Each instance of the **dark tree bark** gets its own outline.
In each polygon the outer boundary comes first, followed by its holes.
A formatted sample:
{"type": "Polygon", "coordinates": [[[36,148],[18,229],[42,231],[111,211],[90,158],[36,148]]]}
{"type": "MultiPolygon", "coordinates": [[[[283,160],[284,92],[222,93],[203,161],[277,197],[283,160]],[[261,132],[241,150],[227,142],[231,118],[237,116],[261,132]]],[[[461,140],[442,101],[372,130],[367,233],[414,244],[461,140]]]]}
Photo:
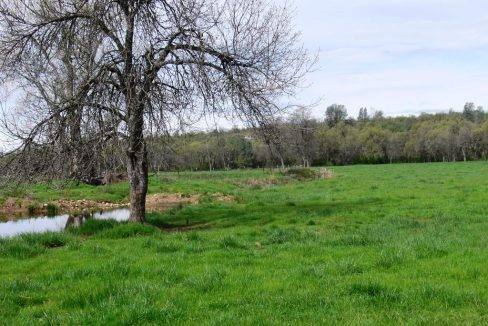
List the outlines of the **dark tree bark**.
{"type": "Polygon", "coordinates": [[[146,146],[144,145],[137,149],[137,152],[132,152],[128,154],[127,172],[129,177],[129,181],[131,193],[130,197],[131,207],[130,221],[137,222],[144,222],[145,220],[146,197],[148,188],[148,168],[146,146]]]}
{"type": "Polygon", "coordinates": [[[145,210],[146,198],[148,187],[148,168],[147,151],[143,133],[144,127],[143,108],[142,104],[130,106],[134,104],[129,104],[128,108],[129,112],[133,112],[129,119],[129,139],[127,153],[127,170],[131,192],[131,209],[130,220],[136,222],[145,222],[145,210]]]}
{"type": "Polygon", "coordinates": [[[69,142],[71,162],[70,167],[70,177],[74,180],[80,181],[87,177],[86,172],[83,168],[83,152],[84,148],[82,139],[81,128],[82,112],[82,108],[75,106],[70,113],[70,117],[68,120],[70,133],[69,142]]]}

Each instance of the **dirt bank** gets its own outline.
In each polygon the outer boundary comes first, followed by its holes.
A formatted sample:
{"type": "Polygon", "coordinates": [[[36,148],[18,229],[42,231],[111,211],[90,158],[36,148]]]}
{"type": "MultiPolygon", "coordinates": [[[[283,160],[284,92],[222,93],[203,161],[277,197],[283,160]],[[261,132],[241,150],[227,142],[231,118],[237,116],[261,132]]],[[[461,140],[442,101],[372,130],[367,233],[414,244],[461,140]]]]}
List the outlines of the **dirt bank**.
{"type": "MultiPolygon", "coordinates": [[[[92,211],[103,210],[110,210],[125,207],[130,207],[129,203],[115,203],[82,199],[83,200],[58,200],[45,203],[40,203],[28,198],[23,199],[15,198],[8,198],[0,208],[0,215],[14,218],[29,215],[45,215],[54,213],[75,213],[84,210],[92,211]]],[[[169,194],[161,193],[148,195],[146,202],[148,212],[160,212],[179,205],[196,204],[200,202],[200,195],[186,195],[178,193],[174,194],[169,194]]],[[[215,199],[218,201],[230,201],[229,197],[218,194],[215,199]]]]}

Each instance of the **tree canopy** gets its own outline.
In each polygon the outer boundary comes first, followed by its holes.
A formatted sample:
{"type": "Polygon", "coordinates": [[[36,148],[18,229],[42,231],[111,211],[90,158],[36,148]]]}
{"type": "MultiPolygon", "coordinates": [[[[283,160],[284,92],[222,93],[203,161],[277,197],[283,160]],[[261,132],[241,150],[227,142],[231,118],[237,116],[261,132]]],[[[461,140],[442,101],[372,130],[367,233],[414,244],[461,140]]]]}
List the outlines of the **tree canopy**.
{"type": "MultiPolygon", "coordinates": [[[[4,117],[4,127],[14,137],[23,141],[16,153],[21,156],[27,152],[50,153],[41,164],[45,164],[57,156],[64,160],[68,156],[74,167],[84,161],[80,156],[84,151],[69,150],[82,145],[82,140],[93,148],[96,143],[107,144],[109,140],[123,148],[131,191],[131,220],[144,221],[148,174],[146,138],[148,134],[165,134],[175,125],[186,125],[200,120],[203,116],[214,115],[238,118],[255,127],[265,125],[282,109],[280,98],[292,95],[311,64],[307,52],[299,43],[299,34],[292,28],[290,12],[287,6],[277,5],[265,0],[59,0],[25,0],[13,1],[1,0],[0,5],[0,67],[5,79],[20,86],[26,95],[25,108],[18,115],[4,117]]],[[[77,176],[83,169],[77,169],[71,173],[77,176]]]]}

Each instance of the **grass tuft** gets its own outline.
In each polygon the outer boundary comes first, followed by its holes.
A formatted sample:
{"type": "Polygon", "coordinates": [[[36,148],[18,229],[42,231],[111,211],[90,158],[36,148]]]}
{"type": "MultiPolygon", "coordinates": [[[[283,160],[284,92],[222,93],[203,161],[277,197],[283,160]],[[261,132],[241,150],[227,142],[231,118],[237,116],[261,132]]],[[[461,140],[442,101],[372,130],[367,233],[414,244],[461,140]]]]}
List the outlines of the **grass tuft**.
{"type": "Polygon", "coordinates": [[[26,259],[35,257],[45,252],[46,248],[38,244],[37,245],[33,245],[26,242],[21,239],[17,239],[13,240],[3,241],[0,244],[0,257],[9,257],[21,259],[26,259]]]}
{"type": "Polygon", "coordinates": [[[60,248],[69,245],[74,245],[79,241],[68,234],[64,233],[44,233],[40,234],[28,234],[18,237],[10,239],[5,239],[0,241],[0,256],[17,258],[22,259],[33,258],[46,252],[46,249],[60,248]]]}
{"type": "Polygon", "coordinates": [[[289,177],[300,180],[304,181],[307,180],[311,180],[315,179],[319,177],[319,175],[315,170],[308,168],[290,168],[282,172],[283,175],[289,177]]]}
{"type": "Polygon", "coordinates": [[[301,237],[301,233],[298,229],[294,228],[288,228],[286,229],[282,228],[278,228],[272,230],[268,232],[268,235],[266,240],[265,243],[270,244],[281,244],[298,241],[301,237]]]}
{"type": "Polygon", "coordinates": [[[350,289],[349,294],[356,295],[371,301],[375,304],[390,304],[400,302],[402,298],[401,294],[397,290],[391,289],[385,286],[375,282],[367,282],[363,283],[355,283],[351,285],[350,289]]]}
{"type": "Polygon", "coordinates": [[[229,235],[225,236],[219,240],[219,247],[225,249],[242,249],[246,247],[246,246],[241,243],[240,242],[237,238],[233,236],[232,236],[229,235]]]}
{"type": "Polygon", "coordinates": [[[84,236],[92,236],[99,233],[107,230],[112,229],[118,225],[118,222],[114,220],[103,220],[87,219],[81,226],[77,227],[71,227],[68,231],[73,234],[84,236]]]}
{"type": "Polygon", "coordinates": [[[98,238],[107,239],[121,239],[140,236],[146,236],[154,234],[158,231],[154,226],[144,225],[136,223],[124,223],[115,226],[112,228],[107,229],[98,233],[97,236],[98,238]]]}

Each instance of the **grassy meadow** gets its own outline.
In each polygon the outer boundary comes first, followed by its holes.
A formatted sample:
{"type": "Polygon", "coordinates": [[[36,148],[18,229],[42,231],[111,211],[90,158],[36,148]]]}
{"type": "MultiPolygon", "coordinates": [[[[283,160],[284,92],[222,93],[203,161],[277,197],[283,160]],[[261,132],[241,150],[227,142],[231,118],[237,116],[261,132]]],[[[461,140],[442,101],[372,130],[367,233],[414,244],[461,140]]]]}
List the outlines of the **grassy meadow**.
{"type": "MultiPolygon", "coordinates": [[[[374,324],[477,325],[488,324],[488,162],[469,163],[413,164],[335,167],[333,178],[307,181],[288,178],[266,170],[158,174],[151,177],[150,193],[168,193],[201,194],[201,202],[197,205],[178,207],[164,213],[148,214],[149,225],[119,224],[109,221],[89,221],[80,228],[58,234],[28,235],[0,241],[0,324],[173,324],[218,325],[253,324],[273,325],[290,324],[374,324]],[[169,232],[162,226],[191,226],[183,232],[169,232]],[[234,197],[234,201],[215,201],[212,196],[217,193],[234,197]]],[[[104,200],[118,202],[127,201],[128,187],[124,183],[105,187],[73,186],[64,188],[44,185],[0,192],[0,198],[28,196],[42,202],[63,198],[104,200]]]]}

